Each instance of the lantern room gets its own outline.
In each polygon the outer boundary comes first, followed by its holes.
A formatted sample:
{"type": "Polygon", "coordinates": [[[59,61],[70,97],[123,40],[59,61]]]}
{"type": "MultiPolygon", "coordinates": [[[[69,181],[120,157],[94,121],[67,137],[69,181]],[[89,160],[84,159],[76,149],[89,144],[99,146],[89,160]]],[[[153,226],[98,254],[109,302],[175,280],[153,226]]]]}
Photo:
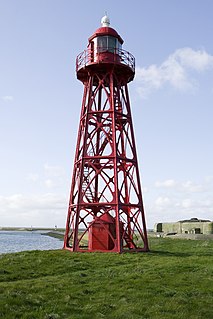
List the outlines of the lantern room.
{"type": "Polygon", "coordinates": [[[116,30],[110,27],[110,22],[108,16],[105,15],[101,21],[101,27],[97,29],[94,33],[88,40],[89,42],[86,50],[79,54],[76,61],[76,66],[77,78],[84,83],[87,79],[88,73],[91,74],[91,72],[107,72],[109,68],[113,68],[115,72],[119,77],[120,73],[124,79],[124,83],[132,81],[134,77],[135,71],[135,60],[132,54],[122,49],[123,40],[116,30]]]}
{"type": "Polygon", "coordinates": [[[101,21],[101,27],[95,31],[95,32],[89,39],[88,49],[91,50],[91,62],[95,62],[99,56],[100,53],[102,58],[101,61],[104,62],[104,58],[107,58],[108,63],[110,59],[110,55],[104,55],[101,53],[112,53],[111,57],[112,59],[114,54],[120,55],[119,54],[119,53],[122,49],[123,40],[113,28],[109,27],[110,23],[108,16],[104,16],[101,21]]]}

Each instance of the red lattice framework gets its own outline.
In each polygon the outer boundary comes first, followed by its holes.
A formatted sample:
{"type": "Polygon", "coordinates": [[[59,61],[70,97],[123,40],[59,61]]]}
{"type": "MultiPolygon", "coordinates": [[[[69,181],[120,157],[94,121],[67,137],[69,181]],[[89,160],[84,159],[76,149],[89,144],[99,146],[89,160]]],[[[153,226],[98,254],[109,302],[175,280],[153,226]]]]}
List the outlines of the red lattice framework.
{"type": "Polygon", "coordinates": [[[84,84],[84,90],[80,120],[72,181],[65,237],[64,248],[74,251],[91,251],[88,242],[90,228],[97,221],[109,236],[112,243],[110,251],[120,252],[129,251],[148,251],[148,245],[144,213],[138,165],[128,91],[126,81],[120,74],[117,78],[112,67],[104,73],[101,72],[90,74],[84,84]],[[115,232],[110,231],[103,219],[107,214],[115,224],[115,232]]]}

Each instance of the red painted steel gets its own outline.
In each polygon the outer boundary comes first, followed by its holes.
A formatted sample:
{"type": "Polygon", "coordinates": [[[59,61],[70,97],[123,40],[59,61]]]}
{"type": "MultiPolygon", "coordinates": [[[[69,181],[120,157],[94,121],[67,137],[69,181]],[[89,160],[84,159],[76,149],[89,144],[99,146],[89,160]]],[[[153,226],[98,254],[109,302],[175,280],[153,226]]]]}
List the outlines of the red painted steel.
{"type": "Polygon", "coordinates": [[[64,243],[64,248],[73,251],[101,251],[106,252],[149,251],[139,172],[127,83],[133,80],[135,72],[135,60],[131,54],[120,47],[104,48],[94,47],[94,41],[105,33],[116,38],[121,45],[123,41],[114,29],[106,27],[97,30],[94,35],[89,38],[89,44],[87,49],[77,57],[76,66],[77,78],[83,82],[84,89],[75,157],[64,243]]]}
{"type": "Polygon", "coordinates": [[[89,241],[88,239],[89,246],[89,250],[94,251],[100,250],[104,250],[108,251],[113,249],[114,247],[114,241],[116,237],[116,227],[115,219],[110,216],[109,213],[107,213],[102,215],[99,219],[99,220],[94,221],[89,229],[89,241]]]}

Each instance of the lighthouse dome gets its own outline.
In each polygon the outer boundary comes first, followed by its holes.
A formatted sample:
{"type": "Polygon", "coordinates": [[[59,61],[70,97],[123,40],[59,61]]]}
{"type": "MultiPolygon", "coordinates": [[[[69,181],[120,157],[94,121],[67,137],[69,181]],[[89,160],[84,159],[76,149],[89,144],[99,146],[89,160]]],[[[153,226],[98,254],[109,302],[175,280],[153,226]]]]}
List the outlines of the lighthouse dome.
{"type": "Polygon", "coordinates": [[[106,15],[102,17],[101,22],[102,27],[109,27],[110,25],[110,20],[108,16],[106,15]]]}

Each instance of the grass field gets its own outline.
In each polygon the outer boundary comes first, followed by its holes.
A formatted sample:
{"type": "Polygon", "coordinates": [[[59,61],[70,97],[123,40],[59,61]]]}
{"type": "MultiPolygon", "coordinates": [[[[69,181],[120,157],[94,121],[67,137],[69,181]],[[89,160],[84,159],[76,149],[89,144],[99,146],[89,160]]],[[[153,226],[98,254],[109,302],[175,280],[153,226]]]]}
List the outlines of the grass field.
{"type": "Polygon", "coordinates": [[[32,319],[70,319],[103,318],[136,319],[140,318],[167,319],[176,318],[185,319],[197,318],[208,319],[213,318],[213,241],[198,241],[163,238],[150,238],[151,253],[130,254],[78,253],[71,253],[67,251],[39,251],[0,255],[0,318],[9,319],[27,318],[32,319]]]}

